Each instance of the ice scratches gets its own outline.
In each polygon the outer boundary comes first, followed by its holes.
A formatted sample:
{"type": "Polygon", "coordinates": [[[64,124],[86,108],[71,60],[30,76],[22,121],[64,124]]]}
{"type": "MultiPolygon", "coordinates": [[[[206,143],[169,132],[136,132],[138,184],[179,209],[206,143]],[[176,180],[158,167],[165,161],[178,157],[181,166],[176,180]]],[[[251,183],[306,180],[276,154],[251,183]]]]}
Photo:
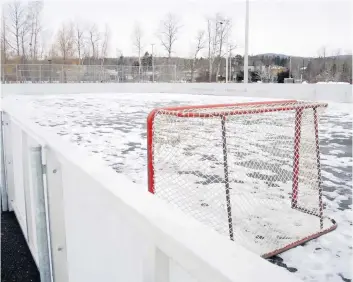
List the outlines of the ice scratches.
{"type": "MultiPolygon", "coordinates": [[[[199,171],[178,171],[178,174],[182,175],[186,175],[191,174],[204,179],[203,181],[199,181],[195,182],[195,184],[199,184],[206,185],[220,183],[224,183],[224,179],[221,177],[217,175],[211,174],[205,174],[199,171]]],[[[239,183],[243,184],[244,182],[245,181],[234,179],[232,179],[228,182],[233,183],[239,183]]],[[[232,189],[231,186],[230,189],[232,189]]]]}
{"type": "Polygon", "coordinates": [[[207,155],[203,154],[199,160],[200,161],[207,161],[205,160],[212,161],[216,161],[217,163],[218,159],[213,155],[207,155]]]}
{"type": "Polygon", "coordinates": [[[224,182],[223,178],[222,178],[217,175],[213,175],[205,174],[199,171],[178,171],[178,174],[183,175],[191,174],[202,178],[205,180],[203,181],[194,182],[197,184],[200,184],[205,185],[217,183],[222,183],[224,182]]]}
{"type": "Polygon", "coordinates": [[[235,162],[235,165],[238,165],[242,167],[250,169],[254,169],[254,167],[259,168],[263,171],[266,169],[268,171],[272,172],[274,175],[259,173],[261,172],[255,172],[246,174],[250,177],[255,178],[261,180],[268,180],[271,182],[277,181],[281,181],[282,183],[286,183],[286,182],[291,180],[291,175],[292,177],[291,171],[289,171],[285,169],[283,169],[277,164],[269,163],[258,160],[256,161],[235,162]]]}
{"type": "Polygon", "coordinates": [[[128,147],[128,148],[124,150],[121,151],[121,154],[124,155],[129,154],[127,153],[132,152],[134,151],[141,146],[141,143],[129,142],[126,144],[128,147]]]}
{"type": "Polygon", "coordinates": [[[281,181],[280,174],[276,175],[273,175],[263,174],[259,172],[253,172],[251,173],[247,173],[246,175],[254,179],[263,180],[265,180],[265,183],[270,186],[273,187],[281,187],[273,182],[279,181],[283,183],[285,183],[285,181],[281,181]]]}
{"type": "MultiPolygon", "coordinates": [[[[146,118],[151,109],[161,107],[196,104],[200,104],[200,98],[207,104],[236,102],[241,100],[250,101],[249,97],[241,98],[162,94],[130,94],[126,95],[101,93],[84,95],[32,95],[28,100],[26,107],[34,121],[46,128],[50,127],[62,138],[85,147],[101,156],[114,170],[125,175],[146,187],[146,166],[147,162],[146,145],[146,118]],[[106,133],[96,133],[99,129],[109,128],[106,133]],[[79,133],[82,138],[79,142],[74,134],[79,133]],[[140,146],[129,142],[140,143],[140,146]]],[[[336,230],[315,240],[270,259],[274,263],[291,271],[300,279],[313,282],[330,281],[335,282],[352,281],[350,261],[352,254],[351,218],[352,198],[352,116],[351,105],[330,103],[319,125],[320,140],[325,212],[329,216],[336,219],[338,226],[336,230]]],[[[269,127],[283,124],[280,119],[273,121],[265,119],[247,119],[243,125],[235,118],[236,126],[232,127],[227,121],[228,147],[228,155],[235,155],[228,160],[232,184],[231,195],[234,199],[235,192],[241,194],[244,189],[256,194],[251,198],[261,201],[269,201],[263,191],[279,192],[275,195],[287,197],[287,191],[291,189],[291,185],[271,180],[268,184],[262,179],[266,175],[280,174],[291,182],[292,164],[283,165],[288,159],[293,160],[293,149],[287,137],[292,138],[294,132],[287,131],[279,132],[277,140],[270,135],[257,142],[251,142],[252,138],[260,135],[261,129],[255,124],[262,123],[269,127]],[[258,169],[246,164],[253,159],[258,163],[258,169]],[[246,186],[250,178],[258,183],[251,187],[246,186]],[[239,130],[238,125],[249,130],[250,136],[239,130]],[[268,189],[270,183],[282,186],[268,189]],[[236,142],[234,137],[239,138],[240,144],[236,142]],[[241,150],[245,145],[248,150],[241,150]],[[252,174],[257,172],[263,175],[252,174]]],[[[210,194],[218,192],[210,184],[206,184],[207,178],[216,176],[217,182],[222,182],[224,177],[222,152],[204,151],[196,155],[197,147],[192,144],[195,133],[188,135],[191,141],[181,150],[183,160],[174,160],[180,166],[175,169],[184,171],[183,180],[193,184],[195,188],[186,186],[187,194],[183,195],[182,200],[194,199],[193,211],[197,214],[208,213],[203,223],[210,224],[221,217],[227,219],[226,206],[224,196],[224,184],[218,184],[220,197],[206,198],[205,193],[208,189],[210,194]],[[191,169],[188,165],[189,161],[199,161],[207,171],[198,167],[191,169]],[[211,211],[218,207],[219,218],[214,219],[211,211]],[[204,192],[198,198],[192,193],[204,192]],[[215,162],[209,155],[220,159],[215,162]]],[[[258,217],[247,217],[242,209],[235,210],[234,204],[233,221],[249,232],[238,234],[239,229],[234,229],[235,235],[243,238],[244,242],[257,240],[260,244],[266,240],[265,234],[256,230],[250,230],[251,226],[265,222],[266,214],[273,212],[269,209],[258,209],[258,217]],[[243,221],[239,221],[239,215],[243,215],[243,221]]],[[[220,142],[222,136],[215,133],[220,128],[220,122],[216,127],[209,127],[204,136],[216,136],[211,142],[220,142]]],[[[288,218],[279,219],[284,215],[291,213],[280,209],[276,213],[274,225],[287,222],[288,218]]],[[[249,209],[256,208],[256,201],[242,202],[249,209]]],[[[173,181],[172,185],[178,192],[180,188],[173,181]]],[[[169,175],[172,171],[166,166],[164,170],[169,175]]],[[[281,237],[290,234],[275,233],[281,237]]]]}

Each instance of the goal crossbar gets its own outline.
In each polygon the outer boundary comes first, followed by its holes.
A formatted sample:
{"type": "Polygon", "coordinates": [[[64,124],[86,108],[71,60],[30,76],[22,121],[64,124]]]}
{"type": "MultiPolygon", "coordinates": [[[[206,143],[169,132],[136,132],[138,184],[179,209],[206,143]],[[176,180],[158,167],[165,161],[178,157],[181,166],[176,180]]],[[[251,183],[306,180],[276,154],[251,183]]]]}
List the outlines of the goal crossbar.
{"type": "Polygon", "coordinates": [[[327,103],[321,103],[305,102],[299,103],[295,100],[291,100],[289,101],[282,101],[260,102],[247,103],[229,104],[221,104],[209,105],[205,106],[199,105],[195,106],[169,107],[157,109],[154,111],[161,111],[165,115],[171,115],[179,117],[192,118],[192,117],[199,118],[209,118],[233,115],[258,114],[262,113],[284,111],[311,109],[322,107],[327,107],[327,103]]]}

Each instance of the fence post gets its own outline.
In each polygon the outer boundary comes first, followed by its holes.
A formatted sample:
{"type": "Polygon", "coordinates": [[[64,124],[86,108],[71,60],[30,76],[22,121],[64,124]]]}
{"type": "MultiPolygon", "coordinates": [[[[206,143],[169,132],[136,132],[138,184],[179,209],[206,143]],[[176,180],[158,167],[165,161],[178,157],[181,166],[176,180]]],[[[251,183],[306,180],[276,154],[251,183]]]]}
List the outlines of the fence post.
{"type": "Polygon", "coordinates": [[[122,81],[120,82],[124,82],[124,65],[122,65],[122,81]]]}
{"type": "Polygon", "coordinates": [[[15,68],[16,74],[16,82],[18,82],[18,67],[17,63],[15,68]]]}
{"type": "Polygon", "coordinates": [[[51,275],[50,259],[49,248],[48,231],[46,211],[46,199],[44,191],[43,171],[42,156],[42,150],[41,146],[36,146],[30,148],[31,170],[30,168],[31,174],[33,191],[34,197],[35,215],[37,240],[38,258],[40,277],[41,282],[52,282],[51,275]]]}
{"type": "Polygon", "coordinates": [[[5,178],[7,201],[7,206],[8,211],[13,211],[12,205],[14,197],[14,179],[13,156],[13,146],[11,138],[12,138],[11,120],[8,114],[7,115],[3,110],[2,115],[3,130],[3,134],[4,160],[5,178]]]}
{"type": "Polygon", "coordinates": [[[4,135],[3,124],[4,126],[3,117],[3,111],[1,111],[0,114],[0,132],[1,130],[0,140],[1,160],[0,158],[1,164],[1,205],[2,211],[8,211],[8,205],[7,186],[5,170],[5,158],[4,139],[4,135]]]}
{"type": "Polygon", "coordinates": [[[50,68],[49,66],[50,72],[49,82],[52,83],[52,60],[49,60],[49,64],[50,68]]]}
{"type": "Polygon", "coordinates": [[[177,78],[176,80],[177,77],[177,73],[176,75],[177,71],[177,67],[178,66],[174,65],[174,82],[176,82],[177,78]]]}
{"type": "Polygon", "coordinates": [[[39,65],[39,83],[43,82],[42,81],[42,67],[43,66],[39,65]]]}
{"type": "Polygon", "coordinates": [[[152,81],[154,84],[155,80],[155,74],[154,76],[155,70],[153,62],[152,64],[152,81]]]}

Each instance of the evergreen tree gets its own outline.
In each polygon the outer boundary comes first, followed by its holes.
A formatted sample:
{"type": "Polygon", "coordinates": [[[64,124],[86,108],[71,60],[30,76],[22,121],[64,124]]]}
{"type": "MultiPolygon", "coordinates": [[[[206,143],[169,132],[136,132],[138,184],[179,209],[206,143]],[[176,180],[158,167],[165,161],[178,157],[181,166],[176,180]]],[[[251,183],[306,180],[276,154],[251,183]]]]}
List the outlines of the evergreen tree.
{"type": "Polygon", "coordinates": [[[261,80],[261,77],[260,72],[256,70],[257,71],[254,71],[250,72],[250,74],[251,82],[256,82],[261,80]]]}
{"type": "Polygon", "coordinates": [[[287,78],[289,78],[289,70],[284,71],[280,72],[279,71],[277,78],[277,82],[280,83],[284,83],[284,79],[287,78]]]}
{"type": "Polygon", "coordinates": [[[331,68],[331,74],[333,78],[335,78],[337,71],[337,67],[336,63],[334,63],[331,68]]]}
{"type": "Polygon", "coordinates": [[[236,77],[236,81],[238,82],[242,82],[244,78],[244,72],[243,71],[239,71],[241,72],[237,73],[236,77]]]}
{"type": "Polygon", "coordinates": [[[142,66],[147,67],[151,67],[152,65],[152,55],[151,55],[147,52],[146,51],[143,57],[142,56],[141,62],[142,66]]]}
{"type": "Polygon", "coordinates": [[[119,58],[118,63],[118,65],[124,65],[124,57],[122,54],[119,58]]]}

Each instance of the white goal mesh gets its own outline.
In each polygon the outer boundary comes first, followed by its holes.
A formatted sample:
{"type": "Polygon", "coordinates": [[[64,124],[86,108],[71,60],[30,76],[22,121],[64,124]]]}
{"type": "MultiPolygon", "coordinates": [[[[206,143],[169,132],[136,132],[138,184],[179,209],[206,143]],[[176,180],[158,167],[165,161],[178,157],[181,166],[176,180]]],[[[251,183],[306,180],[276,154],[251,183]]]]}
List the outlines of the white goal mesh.
{"type": "Polygon", "coordinates": [[[278,101],[274,102],[248,103],[228,105],[215,105],[156,109],[149,115],[148,122],[149,191],[179,208],[234,241],[264,257],[269,257],[334,229],[336,225],[334,221],[324,216],[323,212],[318,131],[318,122],[320,114],[327,104],[311,102],[293,101],[278,101]]]}

